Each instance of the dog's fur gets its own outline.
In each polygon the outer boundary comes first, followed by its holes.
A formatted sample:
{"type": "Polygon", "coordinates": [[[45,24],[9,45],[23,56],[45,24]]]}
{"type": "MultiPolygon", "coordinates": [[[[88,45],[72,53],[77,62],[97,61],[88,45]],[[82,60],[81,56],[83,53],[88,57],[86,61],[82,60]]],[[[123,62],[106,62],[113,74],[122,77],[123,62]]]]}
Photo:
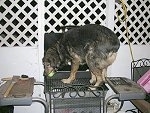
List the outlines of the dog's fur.
{"type": "Polygon", "coordinates": [[[63,83],[71,83],[75,78],[76,73],[79,67],[79,65],[83,64],[87,64],[91,73],[91,78],[90,83],[95,83],[94,87],[95,86],[98,86],[105,81],[105,78],[107,74],[107,67],[112,64],[115,60],[116,58],[117,52],[120,46],[120,43],[118,38],[114,33],[114,32],[107,28],[103,26],[94,24],[90,24],[82,26],[75,28],[73,28],[62,34],[64,35],[60,38],[60,39],[57,44],[55,44],[47,50],[45,55],[44,56],[43,60],[45,72],[47,74],[54,70],[62,65],[65,65],[69,60],[71,63],[71,70],[69,78],[65,79],[62,80],[63,83]]]}

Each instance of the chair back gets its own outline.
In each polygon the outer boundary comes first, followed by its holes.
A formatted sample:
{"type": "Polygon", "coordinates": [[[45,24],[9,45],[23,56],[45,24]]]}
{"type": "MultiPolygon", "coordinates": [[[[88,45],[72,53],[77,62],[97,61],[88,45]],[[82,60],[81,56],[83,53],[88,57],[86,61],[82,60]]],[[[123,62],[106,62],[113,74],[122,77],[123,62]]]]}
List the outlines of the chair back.
{"type": "Polygon", "coordinates": [[[135,61],[133,61],[131,63],[131,79],[136,82],[150,69],[150,59],[143,58],[135,61]]]}

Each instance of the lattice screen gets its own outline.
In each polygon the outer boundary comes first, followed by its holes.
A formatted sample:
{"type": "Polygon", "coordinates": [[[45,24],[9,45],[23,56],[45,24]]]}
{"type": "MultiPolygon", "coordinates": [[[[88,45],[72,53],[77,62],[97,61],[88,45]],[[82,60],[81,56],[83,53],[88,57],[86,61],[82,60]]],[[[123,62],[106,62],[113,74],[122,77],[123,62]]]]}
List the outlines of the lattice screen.
{"type": "Polygon", "coordinates": [[[0,0],[0,21],[0,47],[7,46],[5,47],[22,46],[35,46],[36,44],[38,32],[38,13],[37,0],[0,0]]]}
{"type": "MultiPolygon", "coordinates": [[[[7,47],[22,46],[20,47],[29,46],[36,46],[37,39],[38,35],[38,0],[0,0],[0,47],[6,46],[7,47]]],[[[45,16],[45,32],[61,32],[60,27],[60,26],[69,25],[82,25],[92,23],[106,25],[106,20],[107,16],[106,13],[107,5],[107,1],[105,0],[45,0],[45,14],[42,15],[45,16]]],[[[142,44],[150,44],[150,1],[148,0],[127,0],[127,7],[128,11],[127,13],[128,15],[127,20],[128,22],[130,42],[133,44],[141,45],[142,44]]],[[[116,17],[116,14],[115,16],[115,27],[114,31],[119,37],[122,44],[127,44],[127,41],[125,27],[124,23],[120,23],[116,17]]],[[[115,11],[118,12],[120,17],[123,17],[122,8],[120,4],[116,3],[115,6],[115,11]]]]}
{"type": "MultiPolygon", "coordinates": [[[[142,45],[142,44],[146,45],[150,45],[150,1],[148,0],[127,0],[127,18],[127,23],[129,31],[129,35],[130,41],[132,44],[138,45],[142,45]]],[[[118,21],[117,17],[115,15],[115,32],[119,37],[122,44],[128,44],[128,42],[126,36],[126,31],[125,24],[118,21]]],[[[124,17],[122,8],[120,4],[116,3],[115,6],[115,11],[118,12],[119,18],[120,16],[123,20],[124,17]]]]}
{"type": "Polygon", "coordinates": [[[100,24],[105,25],[106,21],[106,0],[46,0],[45,3],[45,31],[48,32],[61,32],[60,27],[60,26],[69,25],[82,25],[92,23],[100,24]]]}

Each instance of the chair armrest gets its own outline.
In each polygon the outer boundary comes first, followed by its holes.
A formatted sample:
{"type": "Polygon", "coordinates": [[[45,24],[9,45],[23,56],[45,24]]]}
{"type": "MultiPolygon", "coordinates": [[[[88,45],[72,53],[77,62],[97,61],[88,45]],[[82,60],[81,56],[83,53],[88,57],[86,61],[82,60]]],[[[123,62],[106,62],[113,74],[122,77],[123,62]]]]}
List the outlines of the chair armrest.
{"type": "Polygon", "coordinates": [[[145,113],[150,113],[150,103],[144,100],[131,100],[132,104],[138,109],[142,112],[145,113]]]}

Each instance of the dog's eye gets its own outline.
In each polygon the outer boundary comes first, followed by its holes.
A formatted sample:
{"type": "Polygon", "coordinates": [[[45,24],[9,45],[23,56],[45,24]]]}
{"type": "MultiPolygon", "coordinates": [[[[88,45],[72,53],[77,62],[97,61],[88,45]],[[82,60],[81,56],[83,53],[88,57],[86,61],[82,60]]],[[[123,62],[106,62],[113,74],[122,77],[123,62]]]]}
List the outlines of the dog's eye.
{"type": "Polygon", "coordinates": [[[44,63],[42,64],[46,67],[50,67],[50,63],[44,63]]]}

